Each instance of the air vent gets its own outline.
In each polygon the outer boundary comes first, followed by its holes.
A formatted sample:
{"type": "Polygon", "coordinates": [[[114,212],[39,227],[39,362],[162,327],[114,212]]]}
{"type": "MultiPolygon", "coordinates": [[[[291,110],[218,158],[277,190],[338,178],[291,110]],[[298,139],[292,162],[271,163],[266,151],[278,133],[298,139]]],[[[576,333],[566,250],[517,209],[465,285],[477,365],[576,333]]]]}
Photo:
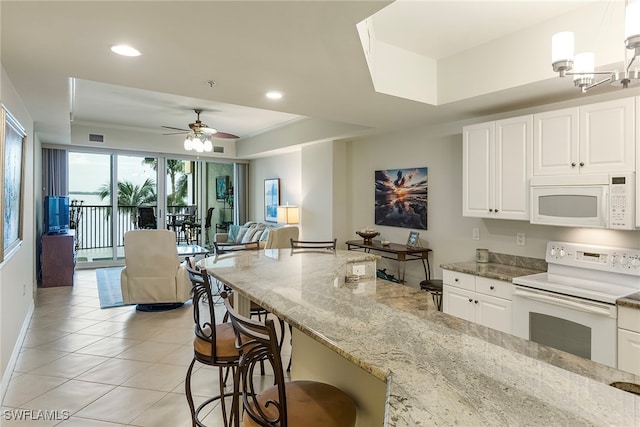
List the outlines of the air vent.
{"type": "Polygon", "coordinates": [[[96,134],[89,134],[88,142],[99,143],[104,143],[104,135],[96,134]]]}
{"type": "Polygon", "coordinates": [[[213,152],[218,153],[224,153],[224,147],[220,146],[214,146],[213,148],[213,152]]]}

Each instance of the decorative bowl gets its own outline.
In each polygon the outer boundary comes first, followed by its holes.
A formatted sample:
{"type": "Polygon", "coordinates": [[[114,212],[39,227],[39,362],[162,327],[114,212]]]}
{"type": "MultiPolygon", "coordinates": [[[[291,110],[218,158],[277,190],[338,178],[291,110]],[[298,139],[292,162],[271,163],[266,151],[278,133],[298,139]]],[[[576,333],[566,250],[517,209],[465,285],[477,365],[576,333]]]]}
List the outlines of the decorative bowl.
{"type": "Polygon", "coordinates": [[[380,233],[374,230],[360,230],[355,232],[357,234],[364,239],[365,243],[370,243],[372,238],[378,236],[380,233]]]}

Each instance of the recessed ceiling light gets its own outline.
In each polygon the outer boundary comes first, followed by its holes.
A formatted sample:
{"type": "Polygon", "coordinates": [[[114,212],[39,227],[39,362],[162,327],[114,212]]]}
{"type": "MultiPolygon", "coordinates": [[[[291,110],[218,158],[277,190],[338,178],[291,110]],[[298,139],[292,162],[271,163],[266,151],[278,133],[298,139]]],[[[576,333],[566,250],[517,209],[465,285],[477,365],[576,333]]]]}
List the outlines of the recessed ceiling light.
{"type": "Polygon", "coordinates": [[[275,99],[273,100],[281,99],[283,96],[284,95],[280,92],[274,91],[270,91],[266,93],[266,97],[270,99],[275,99]]]}
{"type": "Polygon", "coordinates": [[[142,55],[141,54],[141,52],[134,48],[130,46],[126,45],[115,45],[111,46],[111,51],[117,54],[124,56],[134,57],[142,55]]]}

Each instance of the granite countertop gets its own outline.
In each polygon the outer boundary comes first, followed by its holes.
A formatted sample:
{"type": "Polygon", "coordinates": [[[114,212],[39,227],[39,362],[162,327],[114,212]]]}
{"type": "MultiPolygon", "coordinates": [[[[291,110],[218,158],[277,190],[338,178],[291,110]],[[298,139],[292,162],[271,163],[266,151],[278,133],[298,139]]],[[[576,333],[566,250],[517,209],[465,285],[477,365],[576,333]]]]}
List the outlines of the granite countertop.
{"type": "Polygon", "coordinates": [[[513,278],[523,276],[545,272],[547,269],[547,263],[541,259],[515,256],[489,252],[489,263],[481,263],[473,261],[450,263],[439,265],[443,269],[494,279],[511,282],[513,278]]]}
{"type": "Polygon", "coordinates": [[[313,339],[331,349],[386,383],[388,394],[385,411],[385,426],[454,425],[640,425],[640,397],[608,386],[613,380],[640,383],[640,378],[591,361],[447,315],[434,309],[428,293],[395,283],[373,279],[358,291],[340,284],[336,279],[344,275],[346,263],[359,255],[352,251],[337,251],[335,255],[319,254],[291,254],[289,249],[264,251],[247,251],[203,259],[204,265],[212,275],[271,311],[313,339]]]}
{"type": "Polygon", "coordinates": [[[617,305],[636,309],[640,309],[640,292],[639,292],[632,294],[623,298],[621,298],[616,301],[617,305]]]}

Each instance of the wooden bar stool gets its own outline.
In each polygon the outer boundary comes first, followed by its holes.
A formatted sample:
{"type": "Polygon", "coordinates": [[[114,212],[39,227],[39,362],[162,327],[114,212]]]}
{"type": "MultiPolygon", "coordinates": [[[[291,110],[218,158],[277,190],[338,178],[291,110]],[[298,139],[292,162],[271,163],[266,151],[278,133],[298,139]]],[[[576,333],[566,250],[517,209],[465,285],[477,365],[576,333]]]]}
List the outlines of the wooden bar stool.
{"type": "Polygon", "coordinates": [[[236,334],[236,346],[241,354],[239,367],[234,384],[242,389],[241,393],[244,410],[243,427],[264,426],[295,427],[354,427],[356,419],[356,406],[352,398],[341,390],[331,385],[313,381],[297,381],[285,382],[277,335],[273,320],[267,319],[264,324],[237,314],[225,298],[225,303],[236,334]],[[253,383],[256,366],[262,361],[272,364],[276,384],[261,391],[257,389],[258,385],[253,383]]]}

